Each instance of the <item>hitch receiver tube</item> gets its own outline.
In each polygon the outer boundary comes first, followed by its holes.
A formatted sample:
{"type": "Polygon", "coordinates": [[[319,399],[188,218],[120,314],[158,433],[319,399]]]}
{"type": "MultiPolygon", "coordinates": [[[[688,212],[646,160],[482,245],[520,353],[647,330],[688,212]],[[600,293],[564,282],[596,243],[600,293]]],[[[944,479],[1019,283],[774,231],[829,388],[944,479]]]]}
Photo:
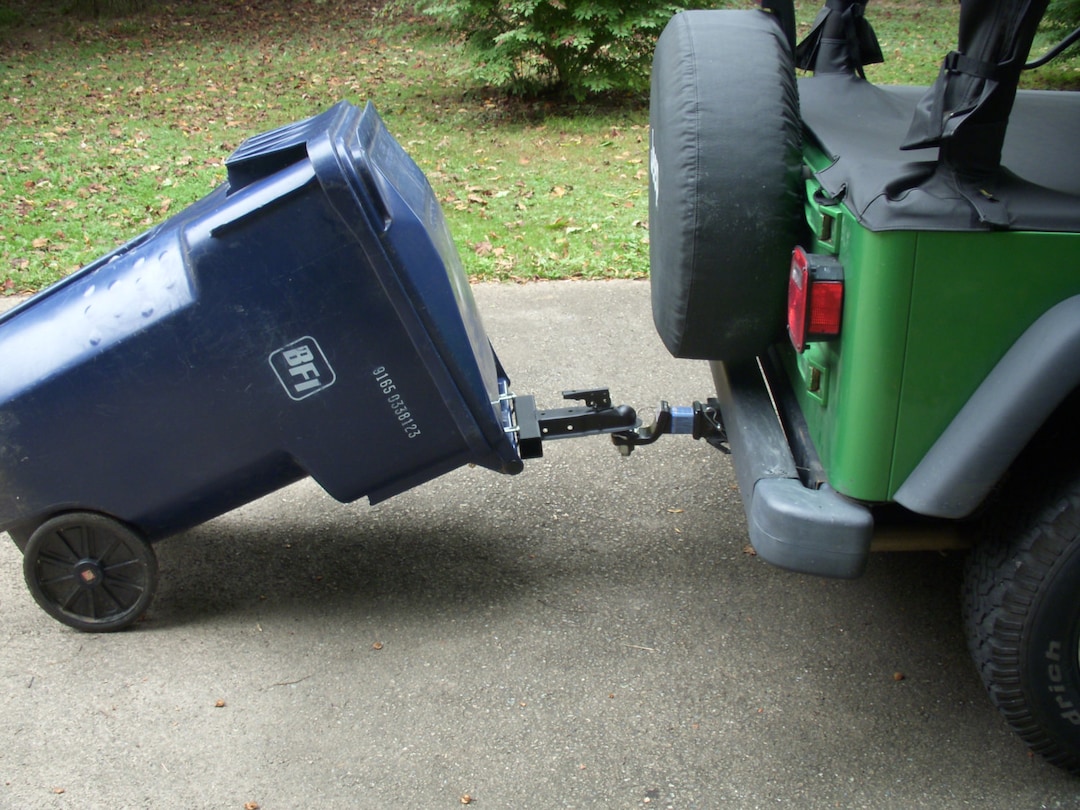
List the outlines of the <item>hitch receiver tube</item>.
{"type": "Polygon", "coordinates": [[[720,420],[718,403],[712,398],[705,404],[696,401],[691,407],[673,407],[662,401],[656,419],[650,426],[642,426],[634,408],[625,405],[613,406],[608,388],[564,390],[563,399],[584,403],[576,406],[546,410],[537,409],[534,396],[512,396],[515,427],[510,429],[517,433],[518,451],[523,460],[543,457],[543,441],[549,440],[608,434],[622,455],[628,456],[636,446],[652,444],[663,434],[686,434],[698,439],[703,438],[726,452],[726,435],[720,420]]]}
{"type": "Polygon", "coordinates": [[[548,410],[537,410],[534,396],[516,396],[514,407],[518,437],[518,451],[523,460],[543,457],[543,441],[556,439],[605,434],[635,429],[640,424],[634,408],[624,405],[612,406],[608,389],[583,389],[562,392],[564,400],[583,401],[584,405],[548,410]]]}

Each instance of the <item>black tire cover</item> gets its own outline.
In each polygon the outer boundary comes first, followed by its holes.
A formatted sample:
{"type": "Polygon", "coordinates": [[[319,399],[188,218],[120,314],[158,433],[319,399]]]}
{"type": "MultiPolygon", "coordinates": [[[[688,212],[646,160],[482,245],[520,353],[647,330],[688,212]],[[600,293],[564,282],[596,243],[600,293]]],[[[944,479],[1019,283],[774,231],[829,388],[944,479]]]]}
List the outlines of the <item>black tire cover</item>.
{"type": "Polygon", "coordinates": [[[761,10],[684,11],[672,18],[658,41],[653,64],[650,107],[650,268],[654,323],[668,350],[677,357],[732,361],[757,356],[784,332],[789,257],[802,232],[801,129],[793,61],[785,36],[773,16],[761,10]]]}

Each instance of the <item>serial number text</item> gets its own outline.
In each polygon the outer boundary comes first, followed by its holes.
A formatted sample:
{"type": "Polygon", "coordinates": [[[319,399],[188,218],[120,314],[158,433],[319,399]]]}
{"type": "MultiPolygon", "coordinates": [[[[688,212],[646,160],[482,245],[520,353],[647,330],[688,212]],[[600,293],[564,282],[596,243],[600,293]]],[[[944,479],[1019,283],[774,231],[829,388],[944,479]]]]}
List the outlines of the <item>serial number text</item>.
{"type": "Polygon", "coordinates": [[[393,413],[408,439],[415,439],[421,435],[421,431],[399,392],[393,379],[385,367],[379,366],[374,369],[372,374],[393,413]]]}

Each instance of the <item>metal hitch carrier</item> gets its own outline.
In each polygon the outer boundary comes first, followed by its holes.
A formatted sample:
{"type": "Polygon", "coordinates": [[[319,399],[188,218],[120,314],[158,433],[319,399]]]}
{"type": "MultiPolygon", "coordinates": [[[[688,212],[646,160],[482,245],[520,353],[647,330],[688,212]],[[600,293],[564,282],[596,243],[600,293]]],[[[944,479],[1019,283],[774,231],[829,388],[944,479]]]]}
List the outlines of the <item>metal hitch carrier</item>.
{"type": "Polygon", "coordinates": [[[718,402],[715,398],[709,398],[704,404],[696,400],[691,406],[671,406],[665,401],[661,402],[655,421],[650,426],[640,426],[633,430],[613,433],[612,440],[622,455],[629,456],[635,447],[655,443],[663,434],[690,435],[695,439],[704,439],[711,445],[725,453],[730,452],[718,402]]]}
{"type": "Polygon", "coordinates": [[[584,403],[577,406],[546,410],[537,409],[533,395],[509,396],[513,404],[515,427],[510,429],[517,433],[519,455],[523,460],[543,457],[543,442],[549,440],[608,434],[621,454],[628,457],[636,446],[652,444],[665,434],[686,434],[704,440],[727,453],[726,437],[717,401],[711,397],[705,404],[695,401],[691,407],[673,407],[662,401],[652,425],[643,426],[634,408],[626,405],[613,406],[609,390],[605,388],[565,390],[562,399],[584,403]]]}

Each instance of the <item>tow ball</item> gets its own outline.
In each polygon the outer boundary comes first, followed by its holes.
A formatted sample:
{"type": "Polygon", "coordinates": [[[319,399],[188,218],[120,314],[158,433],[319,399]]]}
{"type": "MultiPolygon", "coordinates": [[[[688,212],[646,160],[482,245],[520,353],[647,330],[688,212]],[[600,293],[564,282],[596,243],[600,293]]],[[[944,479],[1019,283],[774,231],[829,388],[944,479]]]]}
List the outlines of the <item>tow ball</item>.
{"type": "Polygon", "coordinates": [[[635,447],[652,444],[665,434],[691,435],[695,439],[703,439],[716,448],[728,453],[727,438],[717,401],[710,397],[704,404],[696,401],[690,406],[672,406],[662,400],[652,425],[643,425],[634,408],[627,405],[613,406],[608,388],[565,390],[562,399],[583,403],[575,406],[544,410],[537,409],[534,397],[530,395],[512,396],[515,427],[510,429],[517,433],[519,454],[524,460],[543,457],[543,441],[603,434],[609,434],[620,454],[628,457],[635,447]]]}

